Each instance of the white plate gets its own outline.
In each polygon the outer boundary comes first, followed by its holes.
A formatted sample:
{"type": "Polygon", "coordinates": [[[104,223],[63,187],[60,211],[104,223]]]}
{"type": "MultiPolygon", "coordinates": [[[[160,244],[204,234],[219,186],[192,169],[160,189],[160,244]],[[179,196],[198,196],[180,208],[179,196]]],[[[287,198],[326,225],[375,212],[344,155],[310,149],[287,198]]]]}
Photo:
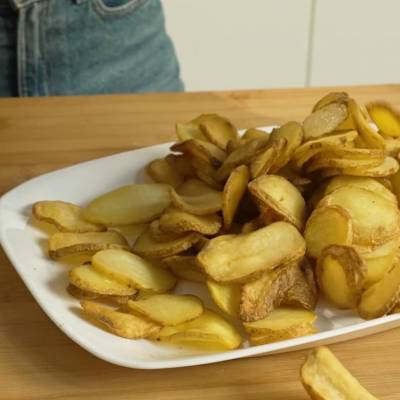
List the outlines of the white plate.
{"type": "MultiPolygon", "coordinates": [[[[67,294],[65,290],[68,280],[65,266],[49,260],[39,243],[45,238],[45,234],[30,224],[29,219],[32,204],[39,200],[59,199],[83,205],[96,196],[125,184],[145,180],[143,168],[150,160],[167,154],[169,144],[163,144],[98,159],[40,176],[22,184],[2,197],[0,203],[0,235],[2,246],[25,284],[44,311],[59,328],[74,341],[97,357],[118,365],[134,368],[152,369],[180,367],[204,364],[246,357],[286,351],[351,339],[390,329],[400,325],[400,314],[392,315],[369,321],[364,321],[351,312],[338,311],[320,304],[317,309],[318,319],[317,323],[320,333],[275,343],[251,347],[245,342],[242,348],[222,353],[206,353],[190,349],[173,347],[142,340],[135,341],[121,338],[100,329],[82,318],[78,306],[78,302],[67,294]]],[[[202,285],[182,281],[177,288],[178,293],[193,293],[202,297],[206,305],[214,307],[202,285]]]]}

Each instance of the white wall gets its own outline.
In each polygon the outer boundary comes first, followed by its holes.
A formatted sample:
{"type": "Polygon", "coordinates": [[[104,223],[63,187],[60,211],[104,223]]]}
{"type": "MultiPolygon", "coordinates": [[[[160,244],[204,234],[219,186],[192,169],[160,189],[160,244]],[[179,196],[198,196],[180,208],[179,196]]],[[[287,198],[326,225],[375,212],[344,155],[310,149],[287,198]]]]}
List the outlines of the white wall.
{"type": "Polygon", "coordinates": [[[162,0],[165,11],[168,31],[173,38],[181,65],[183,79],[188,91],[292,87],[400,82],[400,0],[189,0],[162,0]]]}

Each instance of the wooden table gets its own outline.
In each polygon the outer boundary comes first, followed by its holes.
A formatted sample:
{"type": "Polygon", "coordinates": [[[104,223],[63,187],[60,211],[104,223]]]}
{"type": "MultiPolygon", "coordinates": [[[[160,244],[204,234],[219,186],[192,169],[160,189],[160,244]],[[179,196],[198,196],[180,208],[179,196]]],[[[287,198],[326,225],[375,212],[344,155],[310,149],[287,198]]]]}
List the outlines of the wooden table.
{"type": "MultiPolygon", "coordinates": [[[[0,248],[0,399],[75,399],[122,399],[135,398],[157,400],[201,399],[258,400],[290,400],[307,398],[299,380],[299,368],[307,351],[225,362],[217,364],[173,370],[149,371],[127,369],[109,364],[92,356],[69,339],[50,322],[30,295],[5,255],[0,248]]],[[[292,119],[302,121],[318,98],[330,89],[319,89],[274,90],[208,93],[135,95],[25,99],[0,99],[0,194],[37,175],[72,164],[129,149],[173,140],[175,121],[185,121],[203,112],[216,112],[229,117],[239,128],[280,123],[292,119]]],[[[381,399],[400,399],[400,375],[398,371],[400,360],[400,330],[396,329],[388,332],[331,346],[335,353],[372,393],[381,399]]],[[[400,108],[400,85],[335,88],[335,90],[345,89],[362,102],[378,99],[385,99],[400,108]]]]}

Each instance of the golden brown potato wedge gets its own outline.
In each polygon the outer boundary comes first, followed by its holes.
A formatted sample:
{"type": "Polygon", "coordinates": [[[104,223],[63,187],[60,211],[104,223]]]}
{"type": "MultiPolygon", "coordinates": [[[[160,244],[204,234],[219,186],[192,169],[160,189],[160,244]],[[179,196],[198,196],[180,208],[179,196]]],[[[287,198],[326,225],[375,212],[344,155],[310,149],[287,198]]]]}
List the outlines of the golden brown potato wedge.
{"type": "Polygon", "coordinates": [[[160,183],[168,184],[172,186],[172,187],[176,187],[180,186],[183,182],[183,178],[174,167],[172,163],[167,161],[166,158],[158,158],[160,159],[155,159],[148,164],[146,168],[147,173],[155,182],[160,183]]]}
{"type": "Polygon", "coordinates": [[[347,118],[348,114],[347,105],[343,103],[334,102],[324,106],[315,111],[306,118],[303,123],[304,137],[305,141],[316,139],[329,133],[333,131],[347,118]]]}
{"type": "Polygon", "coordinates": [[[93,319],[100,324],[116,335],[130,339],[139,339],[148,337],[156,334],[160,331],[161,327],[153,322],[136,316],[131,314],[118,311],[116,311],[106,306],[90,301],[83,300],[81,304],[84,314],[93,319]]]}
{"type": "Polygon", "coordinates": [[[248,128],[241,137],[242,140],[247,140],[263,138],[264,140],[267,136],[268,138],[270,134],[260,129],[254,128],[248,128]]]}
{"type": "Polygon", "coordinates": [[[191,321],[174,326],[163,327],[157,336],[158,340],[174,344],[183,345],[181,344],[196,346],[199,344],[210,345],[213,350],[215,345],[221,350],[231,350],[237,348],[241,345],[242,339],[238,331],[229,323],[219,315],[207,309],[199,317],[191,321]]]}
{"type": "Polygon", "coordinates": [[[214,115],[214,116],[206,119],[200,123],[200,128],[203,134],[209,141],[217,146],[221,149],[225,151],[229,140],[238,140],[238,134],[237,130],[231,122],[225,118],[218,115],[214,115]]]}
{"type": "Polygon", "coordinates": [[[392,266],[395,261],[397,255],[397,251],[393,251],[393,252],[383,256],[374,258],[364,258],[367,268],[367,273],[364,286],[368,287],[375,283],[376,283],[382,279],[386,273],[392,266]]]}
{"type": "Polygon", "coordinates": [[[69,272],[69,279],[70,283],[79,289],[101,295],[131,296],[136,293],[136,289],[128,284],[121,283],[108,277],[108,276],[101,273],[96,270],[89,264],[82,265],[72,268],[69,272]]]}
{"type": "Polygon", "coordinates": [[[334,103],[342,103],[346,104],[349,98],[348,94],[345,92],[331,92],[321,98],[314,106],[312,110],[312,112],[314,112],[324,107],[329,104],[334,103]]]}
{"type": "Polygon", "coordinates": [[[149,261],[129,252],[121,250],[105,250],[97,253],[93,256],[92,261],[93,268],[112,279],[129,286],[138,289],[161,293],[170,290],[175,286],[176,280],[174,276],[170,273],[168,269],[160,266],[160,263],[149,261]]]}
{"type": "Polygon", "coordinates": [[[107,232],[97,232],[75,233],[71,233],[57,232],[50,236],[48,242],[48,251],[50,258],[55,259],[73,254],[87,252],[93,252],[106,249],[128,249],[129,246],[125,238],[117,232],[111,231],[107,232]]]}
{"type": "Polygon", "coordinates": [[[211,297],[217,306],[223,311],[229,315],[237,317],[239,313],[239,309],[241,292],[241,288],[239,284],[224,284],[208,279],[206,283],[209,292],[211,297]]]}
{"type": "Polygon", "coordinates": [[[340,206],[323,206],[314,210],[307,222],[304,233],[307,249],[307,254],[313,258],[318,258],[325,247],[333,244],[342,245],[350,245],[353,240],[353,233],[351,217],[349,213],[345,209],[340,206]]]}
{"type": "Polygon", "coordinates": [[[262,219],[258,217],[249,221],[244,224],[243,225],[240,232],[244,234],[252,232],[264,226],[266,226],[262,220],[262,219]]]}
{"type": "Polygon", "coordinates": [[[102,195],[91,201],[87,207],[83,210],[83,217],[91,222],[100,223],[109,226],[135,224],[152,221],[160,215],[169,205],[171,201],[170,190],[170,186],[163,184],[132,184],[120,188],[102,195]]]}
{"type": "Polygon", "coordinates": [[[178,233],[166,232],[160,229],[160,220],[155,220],[150,223],[150,224],[148,228],[144,229],[138,236],[138,237],[144,233],[146,229],[148,229],[149,232],[152,239],[157,242],[167,242],[178,239],[184,236],[186,234],[184,233],[178,233]]]}
{"type": "Polygon", "coordinates": [[[391,137],[382,135],[384,139],[385,147],[385,154],[394,158],[399,159],[400,147],[400,137],[391,137]]]}
{"type": "Polygon", "coordinates": [[[200,128],[200,124],[204,121],[210,118],[213,118],[217,114],[202,114],[190,121],[185,123],[177,123],[175,127],[176,128],[176,132],[178,139],[182,142],[190,139],[194,139],[207,140],[200,128]]]}
{"type": "Polygon", "coordinates": [[[202,160],[196,158],[192,158],[191,162],[195,173],[195,177],[199,179],[212,188],[218,190],[222,190],[223,186],[217,179],[217,169],[202,160]]]}
{"type": "Polygon", "coordinates": [[[168,209],[161,217],[159,221],[159,226],[162,231],[169,233],[183,233],[192,231],[200,233],[204,235],[213,235],[218,233],[222,225],[221,218],[218,214],[202,215],[194,215],[178,209],[168,209]]]}
{"type": "Polygon", "coordinates": [[[96,232],[105,231],[106,227],[101,224],[97,224],[86,221],[82,216],[82,208],[74,204],[62,201],[41,201],[34,204],[32,208],[32,214],[37,220],[46,222],[56,226],[57,229],[62,232],[82,233],[89,232],[96,232]]]}
{"type": "Polygon", "coordinates": [[[154,240],[150,232],[150,228],[141,234],[133,245],[132,250],[135,253],[148,258],[164,258],[184,252],[190,248],[198,241],[199,241],[201,236],[195,232],[189,232],[180,237],[165,241],[158,241],[154,240]]]}
{"type": "Polygon", "coordinates": [[[306,208],[305,201],[301,194],[294,185],[284,178],[278,175],[265,175],[253,180],[248,186],[251,193],[256,199],[258,204],[261,206],[261,211],[264,209],[271,209],[285,220],[295,225],[298,229],[302,229],[305,221],[306,208]]]}
{"type": "Polygon", "coordinates": [[[350,309],[356,307],[360,299],[367,274],[367,267],[360,255],[352,247],[348,246],[331,245],[325,248],[322,252],[317,262],[316,273],[318,284],[321,291],[327,299],[341,309],[350,309]]]}
{"type": "Polygon", "coordinates": [[[302,384],[312,399],[319,400],[338,400],[342,399],[351,400],[377,400],[377,398],[371,395],[350,373],[333,354],[327,347],[319,347],[309,352],[300,372],[302,384]]]}
{"type": "Polygon", "coordinates": [[[168,154],[165,159],[171,166],[184,180],[186,179],[195,178],[195,172],[192,166],[192,159],[193,159],[190,155],[184,154],[168,154]]]}
{"type": "Polygon", "coordinates": [[[360,316],[365,319],[371,319],[379,317],[389,313],[394,306],[398,303],[400,291],[400,263],[398,258],[396,258],[392,266],[378,282],[372,285],[365,291],[363,293],[357,308],[360,316]]]}
{"type": "Polygon", "coordinates": [[[203,215],[214,214],[222,209],[222,192],[213,189],[201,181],[199,180],[193,179],[186,181],[178,190],[172,190],[171,194],[173,205],[177,208],[195,215],[203,215]]]}
{"type": "Polygon", "coordinates": [[[207,274],[216,281],[221,282],[245,282],[260,275],[264,271],[270,270],[283,263],[294,261],[302,257],[305,252],[305,243],[303,238],[294,226],[285,222],[276,222],[266,227],[247,234],[229,235],[223,235],[210,240],[206,246],[200,251],[197,257],[198,262],[207,274]]]}
{"type": "Polygon", "coordinates": [[[366,189],[349,186],[338,188],[320,201],[319,206],[334,205],[344,208],[351,216],[353,231],[353,243],[364,245],[375,245],[382,244],[397,236],[400,231],[400,215],[397,206],[383,198],[379,195],[366,189]]]}
{"type": "Polygon", "coordinates": [[[144,299],[136,300],[130,300],[128,303],[128,309],[136,315],[143,316],[152,321],[163,326],[177,325],[189,321],[198,317],[203,313],[203,305],[200,299],[192,295],[157,294],[144,299]]]}
{"type": "Polygon", "coordinates": [[[389,105],[389,104],[381,102],[374,102],[367,105],[367,109],[370,116],[373,121],[377,126],[380,132],[387,136],[398,137],[400,136],[400,114],[389,105]]]}
{"type": "Polygon", "coordinates": [[[170,268],[173,273],[177,278],[201,283],[205,283],[206,279],[205,275],[200,268],[198,264],[195,256],[178,255],[166,258],[163,260],[170,268]]]}
{"type": "Polygon", "coordinates": [[[244,165],[242,165],[233,170],[228,179],[224,187],[222,198],[222,210],[224,225],[225,230],[229,230],[232,224],[237,210],[241,200],[245,193],[247,189],[247,185],[250,177],[248,168],[244,165]]]}

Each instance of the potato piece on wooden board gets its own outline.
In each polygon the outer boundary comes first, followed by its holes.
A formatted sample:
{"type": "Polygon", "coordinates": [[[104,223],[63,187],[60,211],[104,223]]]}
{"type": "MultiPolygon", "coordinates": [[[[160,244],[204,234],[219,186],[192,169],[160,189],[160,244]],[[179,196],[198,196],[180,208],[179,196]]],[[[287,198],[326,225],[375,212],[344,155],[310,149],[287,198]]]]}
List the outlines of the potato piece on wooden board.
{"type": "Polygon", "coordinates": [[[56,226],[57,229],[62,232],[82,233],[89,232],[96,232],[105,231],[106,229],[105,225],[92,223],[85,220],[82,215],[82,208],[72,203],[61,201],[39,201],[33,205],[32,210],[33,215],[37,220],[46,222],[56,226]]]}
{"type": "Polygon", "coordinates": [[[48,250],[50,258],[55,259],[68,255],[86,252],[93,252],[106,249],[128,249],[129,247],[125,238],[117,232],[109,231],[107,232],[97,232],[75,233],[70,233],[58,232],[51,235],[48,241],[48,250]]]}
{"type": "Polygon", "coordinates": [[[219,282],[245,282],[260,275],[265,271],[270,270],[281,264],[297,260],[303,256],[305,252],[305,243],[303,238],[294,226],[285,222],[276,222],[266,227],[247,234],[229,235],[223,235],[210,240],[206,246],[199,252],[197,259],[207,275],[211,278],[219,282]]]}
{"type": "Polygon", "coordinates": [[[109,226],[135,224],[149,222],[157,218],[169,206],[171,201],[170,190],[171,186],[163,184],[134,184],[125,186],[102,195],[91,201],[87,207],[83,210],[83,217],[91,222],[100,223],[109,226]]]}
{"type": "Polygon", "coordinates": [[[327,347],[320,347],[314,349],[309,352],[300,372],[302,384],[312,399],[319,400],[377,400],[377,398],[370,394],[350,373],[333,354],[327,347]]]}

